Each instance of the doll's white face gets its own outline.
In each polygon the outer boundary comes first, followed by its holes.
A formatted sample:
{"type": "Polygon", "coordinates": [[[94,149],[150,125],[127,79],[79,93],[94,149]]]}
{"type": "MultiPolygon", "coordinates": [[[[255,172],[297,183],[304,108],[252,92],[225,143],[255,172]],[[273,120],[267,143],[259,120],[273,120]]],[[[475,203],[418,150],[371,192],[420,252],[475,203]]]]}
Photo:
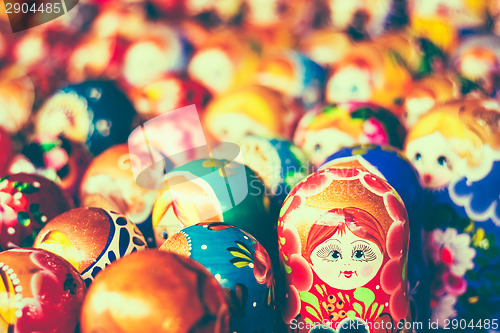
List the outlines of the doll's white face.
{"type": "Polygon", "coordinates": [[[172,65],[169,62],[169,50],[162,49],[161,46],[149,41],[144,41],[142,42],[138,42],[129,48],[125,56],[124,75],[129,83],[135,86],[142,86],[151,82],[162,74],[168,71],[172,65]]]}
{"type": "Polygon", "coordinates": [[[487,93],[493,93],[494,88],[494,77],[496,76],[496,72],[498,64],[492,60],[484,54],[480,54],[476,55],[471,53],[469,54],[464,54],[460,60],[458,66],[458,71],[466,78],[473,81],[478,83],[481,87],[485,89],[487,93]]]}
{"type": "Polygon", "coordinates": [[[366,7],[363,1],[359,0],[346,1],[342,0],[329,0],[328,5],[330,9],[330,16],[331,22],[334,28],[341,30],[346,30],[353,21],[355,16],[356,12],[366,7]]]}
{"type": "Polygon", "coordinates": [[[404,104],[405,114],[403,120],[407,128],[411,128],[415,125],[419,118],[432,108],[435,104],[435,99],[430,96],[424,96],[420,97],[410,97],[406,99],[404,104]]]}
{"type": "Polygon", "coordinates": [[[304,137],[304,143],[301,147],[308,156],[312,163],[317,166],[324,162],[328,157],[342,148],[356,144],[356,139],[348,134],[336,129],[330,128],[320,130],[318,131],[308,131],[304,137]]]}
{"type": "Polygon", "coordinates": [[[468,0],[409,0],[408,5],[411,17],[436,18],[443,19],[453,25],[458,27],[477,24],[481,22],[484,18],[468,9],[466,2],[468,0]]]}
{"type": "Polygon", "coordinates": [[[274,24],[280,20],[280,14],[279,8],[282,2],[283,1],[277,0],[247,0],[246,3],[249,9],[248,20],[252,23],[259,26],[263,26],[270,25],[274,24]]]}
{"type": "Polygon", "coordinates": [[[438,188],[447,185],[451,180],[463,175],[466,167],[466,160],[460,157],[455,151],[447,140],[438,131],[409,142],[406,149],[406,155],[412,162],[419,173],[423,186],[430,188],[438,188]]]}
{"type": "Polygon", "coordinates": [[[85,142],[89,134],[90,122],[87,107],[87,101],[82,97],[73,92],[66,93],[64,92],[59,92],[48,100],[39,112],[36,123],[36,133],[42,135],[57,136],[62,134],[66,137],[74,141],[81,142],[85,142]]]}
{"type": "Polygon", "coordinates": [[[464,9],[464,0],[410,0],[409,3],[411,9],[414,14],[420,15],[426,17],[448,17],[453,15],[464,9]]]}
{"type": "Polygon", "coordinates": [[[327,84],[326,95],[327,101],[331,103],[339,103],[351,101],[358,101],[360,102],[369,101],[372,94],[372,88],[370,82],[370,75],[367,71],[351,65],[341,69],[331,77],[327,84]]]}
{"type": "Polygon", "coordinates": [[[234,68],[233,64],[229,58],[228,54],[221,50],[214,48],[201,51],[194,55],[188,67],[189,74],[193,79],[198,81],[214,94],[219,94],[228,90],[232,85],[234,77],[234,68]]]}
{"type": "Polygon", "coordinates": [[[248,166],[258,174],[262,179],[267,189],[269,189],[271,195],[274,195],[277,187],[282,180],[280,175],[281,167],[281,161],[277,152],[268,141],[257,137],[250,136],[238,142],[244,162],[248,166]]]}
{"type": "Polygon", "coordinates": [[[212,118],[210,124],[207,124],[210,132],[217,140],[227,142],[234,142],[246,136],[252,135],[261,136],[271,136],[273,133],[267,128],[244,114],[235,112],[233,113],[226,113],[218,115],[212,118]]]}
{"type": "Polygon", "coordinates": [[[326,283],[333,287],[343,290],[348,290],[363,286],[375,277],[381,266],[383,261],[383,255],[379,248],[375,243],[357,236],[353,234],[347,227],[344,234],[337,233],[316,247],[312,252],[310,257],[313,269],[319,277],[326,283]]]}

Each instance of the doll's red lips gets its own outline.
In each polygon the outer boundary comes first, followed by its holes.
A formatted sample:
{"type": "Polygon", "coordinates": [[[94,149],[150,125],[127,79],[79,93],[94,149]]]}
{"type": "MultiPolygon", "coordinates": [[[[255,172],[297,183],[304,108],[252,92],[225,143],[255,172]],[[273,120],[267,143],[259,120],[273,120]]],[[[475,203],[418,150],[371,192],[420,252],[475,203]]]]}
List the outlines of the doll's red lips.
{"type": "Polygon", "coordinates": [[[352,277],[353,274],[356,274],[357,275],[356,271],[345,271],[340,273],[343,273],[346,278],[348,278],[352,277]]]}

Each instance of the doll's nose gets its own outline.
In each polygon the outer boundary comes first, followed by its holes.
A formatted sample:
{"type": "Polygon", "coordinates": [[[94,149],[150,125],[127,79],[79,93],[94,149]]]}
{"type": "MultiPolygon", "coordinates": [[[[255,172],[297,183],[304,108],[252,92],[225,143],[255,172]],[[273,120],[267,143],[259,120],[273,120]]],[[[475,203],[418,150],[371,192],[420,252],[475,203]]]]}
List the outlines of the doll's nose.
{"type": "Polygon", "coordinates": [[[426,174],[423,175],[422,180],[423,178],[423,183],[426,185],[430,183],[432,181],[432,177],[431,175],[426,173],[426,174]]]}

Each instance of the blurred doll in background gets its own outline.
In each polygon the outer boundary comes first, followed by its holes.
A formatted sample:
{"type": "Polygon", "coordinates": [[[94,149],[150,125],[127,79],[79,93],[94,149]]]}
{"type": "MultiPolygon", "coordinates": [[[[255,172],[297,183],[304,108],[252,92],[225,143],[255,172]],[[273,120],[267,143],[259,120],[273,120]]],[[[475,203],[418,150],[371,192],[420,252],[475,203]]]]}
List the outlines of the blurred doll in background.
{"type": "Polygon", "coordinates": [[[403,108],[404,108],[402,119],[407,129],[412,128],[423,115],[436,105],[459,97],[459,84],[452,74],[433,74],[414,81],[411,85],[405,97],[403,108]]]}
{"type": "Polygon", "coordinates": [[[500,119],[500,107],[495,101],[476,99],[459,99],[436,107],[418,121],[409,133],[406,142],[406,155],[413,163],[420,175],[424,187],[435,188],[440,188],[445,186],[453,180],[459,179],[465,176],[473,177],[477,173],[482,174],[490,168],[492,162],[500,157],[499,151],[500,143],[495,135],[490,135],[500,119]]]}

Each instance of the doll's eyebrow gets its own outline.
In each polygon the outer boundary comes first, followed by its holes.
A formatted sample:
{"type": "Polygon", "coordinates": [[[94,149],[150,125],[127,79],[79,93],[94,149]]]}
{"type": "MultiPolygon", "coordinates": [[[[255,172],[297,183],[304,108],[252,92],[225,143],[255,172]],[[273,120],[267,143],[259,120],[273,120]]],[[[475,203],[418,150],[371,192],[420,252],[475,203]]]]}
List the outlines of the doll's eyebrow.
{"type": "Polygon", "coordinates": [[[368,245],[370,244],[366,241],[364,240],[356,240],[352,242],[351,241],[351,245],[357,242],[362,242],[367,244],[368,245]]]}
{"type": "Polygon", "coordinates": [[[342,242],[338,239],[330,239],[326,242],[328,242],[336,241],[340,243],[342,242]]]}

